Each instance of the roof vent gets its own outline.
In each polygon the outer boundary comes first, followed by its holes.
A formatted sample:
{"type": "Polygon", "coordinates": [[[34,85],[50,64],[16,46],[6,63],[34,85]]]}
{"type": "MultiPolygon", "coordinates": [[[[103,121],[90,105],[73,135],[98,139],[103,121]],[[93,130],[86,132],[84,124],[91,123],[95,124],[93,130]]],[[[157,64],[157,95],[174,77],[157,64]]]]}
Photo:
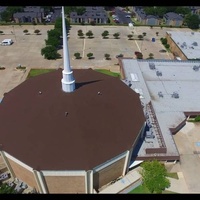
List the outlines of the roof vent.
{"type": "Polygon", "coordinates": [[[65,116],[68,116],[69,113],[67,112],[65,112],[65,116]]]}
{"type": "Polygon", "coordinates": [[[194,65],[193,68],[194,71],[199,71],[200,66],[198,66],[194,65]]]}
{"type": "Polygon", "coordinates": [[[99,95],[103,95],[102,94],[99,90],[97,94],[99,95]]]}
{"type": "Polygon", "coordinates": [[[155,68],[155,64],[153,63],[149,63],[149,68],[152,70],[156,69],[155,68]]]}
{"type": "Polygon", "coordinates": [[[40,96],[42,93],[40,90],[39,92],[40,96]]]}
{"type": "Polygon", "coordinates": [[[194,46],[198,46],[198,43],[197,42],[193,42],[192,45],[194,46]]]}
{"type": "Polygon", "coordinates": [[[156,71],[156,75],[158,76],[162,76],[162,72],[160,71],[156,71]]]}
{"type": "Polygon", "coordinates": [[[173,98],[179,98],[179,94],[177,92],[173,92],[172,97],[173,98]]]}
{"type": "Polygon", "coordinates": [[[163,98],[164,97],[162,92],[160,90],[158,93],[158,96],[163,98]]]}

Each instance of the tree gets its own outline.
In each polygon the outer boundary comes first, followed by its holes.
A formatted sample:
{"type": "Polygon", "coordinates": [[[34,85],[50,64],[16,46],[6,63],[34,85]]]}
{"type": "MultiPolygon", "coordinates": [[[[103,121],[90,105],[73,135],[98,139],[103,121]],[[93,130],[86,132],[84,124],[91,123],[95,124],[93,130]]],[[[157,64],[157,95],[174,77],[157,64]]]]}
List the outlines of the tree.
{"type": "Polygon", "coordinates": [[[163,45],[166,45],[167,43],[167,39],[165,38],[161,38],[161,41],[163,45]]]}
{"type": "Polygon", "coordinates": [[[86,12],[86,8],[81,6],[77,6],[79,7],[76,7],[75,11],[76,11],[78,15],[82,15],[86,12]]]}
{"type": "Polygon", "coordinates": [[[79,32],[78,35],[81,39],[82,38],[84,37],[84,33],[83,32],[79,32]]]}
{"type": "Polygon", "coordinates": [[[78,36],[81,38],[85,37],[84,36],[84,32],[83,34],[82,30],[78,30],[78,36]]]}
{"type": "Polygon", "coordinates": [[[138,35],[139,40],[142,40],[143,39],[143,35],[138,35]]]}
{"type": "Polygon", "coordinates": [[[76,59],[80,59],[81,57],[79,52],[75,53],[74,54],[74,55],[76,59]]]}
{"type": "Polygon", "coordinates": [[[157,37],[159,34],[159,32],[156,32],[157,37]]]}
{"type": "MultiPolygon", "coordinates": [[[[55,23],[54,28],[58,30],[58,32],[59,30],[61,35],[62,33],[62,17],[58,17],[55,21],[55,23]]],[[[66,30],[68,34],[70,26],[70,25],[69,21],[65,18],[66,29],[68,30],[66,30]]]]}
{"type": "Polygon", "coordinates": [[[40,32],[40,31],[41,30],[37,29],[33,32],[38,35],[40,32]]]}
{"type": "Polygon", "coordinates": [[[142,53],[138,53],[136,56],[137,59],[143,59],[143,54],[142,53]]]}
{"type": "Polygon", "coordinates": [[[41,50],[41,55],[43,56],[44,54],[44,58],[50,60],[54,60],[58,58],[60,58],[61,55],[58,53],[57,54],[57,50],[56,47],[52,46],[47,46],[42,49],[41,50]]]}
{"type": "Polygon", "coordinates": [[[28,30],[26,29],[23,31],[26,35],[28,32],[28,30]]]}
{"type": "Polygon", "coordinates": [[[184,15],[191,13],[191,10],[187,7],[179,6],[181,7],[177,7],[175,10],[176,13],[184,15]]]}
{"type": "Polygon", "coordinates": [[[140,172],[140,173],[142,177],[143,183],[148,189],[151,193],[162,193],[162,191],[169,187],[170,187],[170,181],[166,178],[167,174],[167,171],[164,165],[165,164],[162,164],[156,160],[152,160],[154,161],[144,161],[141,165],[142,169],[140,172]]]}
{"type": "Polygon", "coordinates": [[[170,46],[169,44],[165,44],[165,48],[167,49],[171,47],[170,46]]]}
{"type": "Polygon", "coordinates": [[[12,17],[12,13],[9,12],[5,10],[5,12],[4,10],[1,14],[0,12],[1,18],[1,20],[7,22],[11,21],[12,17]]]}
{"type": "Polygon", "coordinates": [[[5,32],[1,31],[0,30],[0,34],[3,34],[5,32]]]}
{"type": "Polygon", "coordinates": [[[114,39],[119,39],[120,33],[115,33],[112,35],[116,38],[114,39]]]}
{"type": "Polygon", "coordinates": [[[87,55],[88,59],[91,59],[93,57],[93,53],[88,53],[87,55]]]}
{"type": "Polygon", "coordinates": [[[48,38],[46,41],[45,39],[46,45],[50,45],[56,48],[60,45],[60,40],[58,38],[54,37],[48,37],[48,38]]]}
{"type": "Polygon", "coordinates": [[[134,37],[132,36],[134,35],[130,34],[126,36],[128,37],[128,39],[130,40],[134,37]]]}
{"type": "Polygon", "coordinates": [[[59,39],[60,39],[60,37],[61,35],[59,30],[55,29],[50,29],[52,30],[47,31],[48,38],[53,37],[59,39]]]}
{"type": "Polygon", "coordinates": [[[153,59],[154,58],[154,54],[152,53],[150,53],[149,56],[150,59],[153,59]]]}
{"type": "Polygon", "coordinates": [[[109,34],[110,33],[106,30],[101,34],[104,39],[107,38],[107,37],[109,34]]]}
{"type": "Polygon", "coordinates": [[[0,194],[16,194],[15,190],[13,190],[15,189],[9,186],[5,183],[2,183],[0,187],[0,194]]]}
{"type": "Polygon", "coordinates": [[[86,34],[87,37],[88,35],[88,38],[91,38],[93,35],[92,31],[90,29],[86,34]]]}
{"type": "Polygon", "coordinates": [[[146,32],[143,32],[143,36],[146,36],[146,32]]]}
{"type": "Polygon", "coordinates": [[[198,15],[194,14],[190,14],[186,15],[184,22],[188,23],[187,24],[188,28],[193,29],[198,29],[199,28],[200,20],[198,15]]]}
{"type": "Polygon", "coordinates": [[[110,54],[104,54],[104,55],[106,59],[106,60],[110,60],[110,54]]]}

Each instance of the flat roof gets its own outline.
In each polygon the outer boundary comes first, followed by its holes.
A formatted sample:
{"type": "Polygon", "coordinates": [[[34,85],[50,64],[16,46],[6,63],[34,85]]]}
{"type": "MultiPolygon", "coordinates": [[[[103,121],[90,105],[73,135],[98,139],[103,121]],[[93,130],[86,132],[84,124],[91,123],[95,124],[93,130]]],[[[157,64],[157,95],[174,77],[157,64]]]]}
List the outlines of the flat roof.
{"type": "MultiPolygon", "coordinates": [[[[163,136],[167,149],[165,156],[172,156],[179,155],[177,148],[172,136],[169,128],[174,128],[182,122],[185,118],[184,112],[200,112],[200,104],[198,103],[200,98],[200,92],[199,88],[200,82],[200,70],[194,70],[193,67],[196,66],[200,66],[200,62],[194,61],[187,61],[165,60],[142,60],[126,59],[122,59],[122,63],[127,81],[131,81],[131,87],[134,91],[136,87],[142,89],[144,98],[139,99],[146,105],[151,101],[163,136]],[[132,81],[131,74],[137,74],[139,81],[132,81]],[[149,63],[153,63],[155,65],[155,69],[150,69],[149,63]],[[174,92],[178,94],[180,98],[174,98],[173,95],[174,92]],[[162,75],[158,76],[157,71],[161,72],[162,75]],[[160,92],[162,93],[163,97],[162,97],[157,94],[160,92]]],[[[145,152],[145,148],[158,147],[157,139],[155,138],[153,143],[147,143],[143,142],[138,154],[138,156],[149,156],[145,152]]]]}
{"type": "Polygon", "coordinates": [[[188,59],[200,59],[200,53],[199,55],[200,49],[200,32],[196,32],[190,31],[192,32],[174,31],[167,31],[168,34],[171,34],[171,37],[172,39],[185,55],[187,58],[188,59]]]}

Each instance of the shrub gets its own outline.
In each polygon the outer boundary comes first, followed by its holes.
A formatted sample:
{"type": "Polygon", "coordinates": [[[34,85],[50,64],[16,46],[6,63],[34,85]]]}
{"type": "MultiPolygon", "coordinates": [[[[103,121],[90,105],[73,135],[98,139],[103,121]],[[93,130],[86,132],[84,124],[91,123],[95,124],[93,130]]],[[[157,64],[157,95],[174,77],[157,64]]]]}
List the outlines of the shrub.
{"type": "Polygon", "coordinates": [[[200,120],[200,116],[196,116],[194,121],[197,122],[199,122],[200,120]]]}

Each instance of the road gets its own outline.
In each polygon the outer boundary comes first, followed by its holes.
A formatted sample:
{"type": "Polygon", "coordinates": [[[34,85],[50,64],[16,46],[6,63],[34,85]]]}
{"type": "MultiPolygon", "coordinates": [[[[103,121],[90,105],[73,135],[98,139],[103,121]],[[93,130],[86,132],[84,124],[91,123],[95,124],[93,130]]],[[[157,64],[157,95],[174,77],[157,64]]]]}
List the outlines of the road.
{"type": "Polygon", "coordinates": [[[131,22],[132,22],[131,18],[126,18],[126,15],[130,15],[129,14],[123,11],[118,7],[116,7],[115,10],[115,14],[119,19],[119,24],[127,24],[131,22]]]}

